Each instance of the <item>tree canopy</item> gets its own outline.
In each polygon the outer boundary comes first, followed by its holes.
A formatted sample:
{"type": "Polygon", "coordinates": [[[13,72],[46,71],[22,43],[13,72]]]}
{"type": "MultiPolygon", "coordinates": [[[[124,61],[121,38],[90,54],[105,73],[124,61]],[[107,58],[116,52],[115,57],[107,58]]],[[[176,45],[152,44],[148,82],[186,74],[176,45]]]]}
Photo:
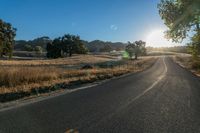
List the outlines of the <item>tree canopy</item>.
{"type": "Polygon", "coordinates": [[[130,42],[128,42],[128,45],[126,47],[126,51],[129,55],[129,56],[131,59],[134,55],[136,60],[137,59],[139,55],[145,55],[146,54],[146,50],[145,45],[146,47],[146,42],[139,40],[141,41],[136,41],[132,43],[130,42]]]}
{"type": "Polygon", "coordinates": [[[166,31],[166,36],[168,39],[172,39],[175,42],[180,42],[187,37],[189,32],[191,31],[195,32],[194,36],[198,36],[195,40],[193,39],[191,40],[193,44],[198,50],[198,55],[200,51],[200,0],[161,0],[161,1],[158,5],[159,13],[161,17],[164,21],[165,25],[170,29],[166,31]]]}
{"type": "Polygon", "coordinates": [[[9,23],[5,22],[4,21],[0,19],[0,57],[2,57],[4,55],[9,55],[10,58],[12,55],[13,48],[14,38],[16,34],[16,29],[12,27],[13,26],[9,23]]]}
{"type": "Polygon", "coordinates": [[[67,56],[72,56],[72,54],[86,54],[88,50],[87,49],[82,41],[79,36],[77,36],[68,34],[61,37],[57,37],[59,38],[54,39],[52,43],[48,43],[47,46],[47,57],[50,58],[57,58],[67,56]]]}

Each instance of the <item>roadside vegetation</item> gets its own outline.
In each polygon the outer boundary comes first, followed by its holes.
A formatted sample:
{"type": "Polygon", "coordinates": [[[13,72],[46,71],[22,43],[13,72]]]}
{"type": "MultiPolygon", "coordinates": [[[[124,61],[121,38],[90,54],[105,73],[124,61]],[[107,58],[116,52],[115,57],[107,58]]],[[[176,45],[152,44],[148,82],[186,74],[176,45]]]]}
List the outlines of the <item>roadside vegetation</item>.
{"type": "Polygon", "coordinates": [[[192,72],[198,76],[200,76],[200,60],[195,59],[195,61],[192,56],[188,55],[176,55],[178,56],[174,56],[173,59],[173,60],[181,66],[188,69],[192,72]]]}
{"type": "Polygon", "coordinates": [[[198,0],[162,0],[158,5],[159,13],[165,24],[168,28],[169,29],[165,32],[166,38],[171,39],[175,42],[181,42],[190,35],[190,41],[188,44],[187,51],[193,56],[175,56],[174,59],[177,62],[182,66],[190,70],[199,76],[200,72],[200,22],[200,1],[198,0]]]}
{"type": "Polygon", "coordinates": [[[199,9],[200,5],[200,1],[198,0],[162,0],[158,5],[159,13],[165,24],[168,28],[168,29],[165,33],[166,38],[171,39],[175,42],[181,42],[191,34],[192,36],[188,45],[189,50],[193,57],[193,60],[199,61],[198,60],[200,53],[200,11],[199,9]]]}

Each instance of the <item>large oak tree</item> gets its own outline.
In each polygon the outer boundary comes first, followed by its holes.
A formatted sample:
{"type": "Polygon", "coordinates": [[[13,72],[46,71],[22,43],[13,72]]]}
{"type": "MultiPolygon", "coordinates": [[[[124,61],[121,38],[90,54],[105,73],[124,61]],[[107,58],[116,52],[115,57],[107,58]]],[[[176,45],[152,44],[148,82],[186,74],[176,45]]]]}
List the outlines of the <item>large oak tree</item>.
{"type": "Polygon", "coordinates": [[[50,58],[56,58],[68,56],[72,56],[72,54],[86,54],[88,51],[83,42],[80,38],[81,37],[73,35],[67,34],[61,37],[57,37],[59,38],[54,39],[52,43],[48,43],[47,46],[46,51],[47,49],[47,57],[50,58]]]}

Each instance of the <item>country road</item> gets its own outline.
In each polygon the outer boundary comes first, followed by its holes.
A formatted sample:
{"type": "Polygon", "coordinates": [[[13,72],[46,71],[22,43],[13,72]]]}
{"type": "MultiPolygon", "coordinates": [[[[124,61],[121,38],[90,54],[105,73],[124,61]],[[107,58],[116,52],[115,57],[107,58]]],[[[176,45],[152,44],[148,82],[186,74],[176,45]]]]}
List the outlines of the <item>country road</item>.
{"type": "Polygon", "coordinates": [[[0,133],[63,133],[70,129],[75,129],[82,133],[200,133],[200,79],[193,75],[193,74],[177,65],[168,57],[162,57],[150,68],[142,72],[111,80],[96,86],[52,98],[6,110],[0,111],[0,133]]]}

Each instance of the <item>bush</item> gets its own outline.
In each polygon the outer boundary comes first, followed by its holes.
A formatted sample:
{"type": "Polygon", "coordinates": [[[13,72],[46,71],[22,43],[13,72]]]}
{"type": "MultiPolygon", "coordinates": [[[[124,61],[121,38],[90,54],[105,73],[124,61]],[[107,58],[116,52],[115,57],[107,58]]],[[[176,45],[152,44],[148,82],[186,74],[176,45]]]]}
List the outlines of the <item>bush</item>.
{"type": "Polygon", "coordinates": [[[88,64],[86,65],[85,65],[80,69],[93,69],[93,66],[88,64]]]}

